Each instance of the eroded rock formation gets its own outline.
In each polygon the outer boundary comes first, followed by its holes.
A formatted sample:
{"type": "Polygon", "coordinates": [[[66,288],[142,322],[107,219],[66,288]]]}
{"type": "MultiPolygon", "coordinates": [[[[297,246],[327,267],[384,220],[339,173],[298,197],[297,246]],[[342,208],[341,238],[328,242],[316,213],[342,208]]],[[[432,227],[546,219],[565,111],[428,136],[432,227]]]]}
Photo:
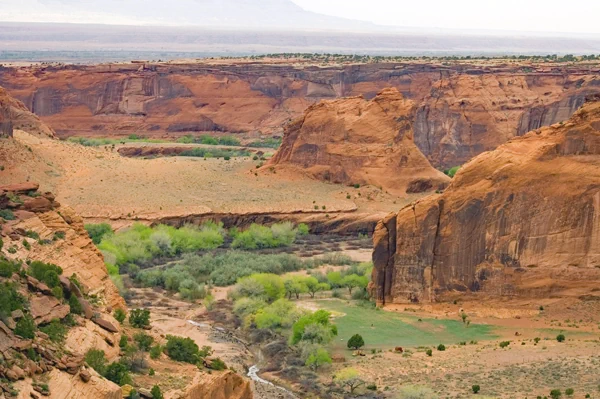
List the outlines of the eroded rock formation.
{"type": "Polygon", "coordinates": [[[436,301],[452,291],[477,292],[481,295],[530,297],[549,296],[583,296],[595,291],[600,281],[600,101],[585,104],[569,121],[536,130],[512,140],[493,151],[479,155],[463,167],[443,195],[432,195],[409,206],[379,222],[374,237],[374,291],[379,304],[392,303],[436,301]]]}
{"type": "Polygon", "coordinates": [[[10,96],[4,88],[0,87],[0,138],[5,137],[12,137],[13,133],[13,129],[19,129],[26,130],[32,134],[42,135],[50,137],[54,137],[54,131],[42,122],[36,115],[32,114],[22,102],[17,100],[10,96]]]}
{"type": "Polygon", "coordinates": [[[319,67],[311,65],[281,65],[252,63],[128,64],[113,65],[15,68],[0,68],[0,83],[57,131],[61,137],[76,135],[103,136],[118,134],[126,136],[134,132],[150,136],[171,136],[206,130],[271,134],[281,134],[281,125],[300,116],[308,106],[323,99],[363,95],[369,100],[384,88],[394,87],[419,106],[413,116],[415,143],[435,167],[450,167],[464,163],[481,152],[493,149],[511,138],[537,128],[567,119],[581,104],[585,95],[600,92],[600,66],[589,64],[574,65],[556,64],[509,64],[499,61],[485,64],[387,63],[319,67]]]}
{"type": "Polygon", "coordinates": [[[402,194],[423,192],[443,188],[449,180],[444,174],[434,169],[413,142],[412,117],[415,105],[412,101],[404,99],[397,89],[385,89],[370,101],[360,97],[321,102],[310,107],[302,117],[287,126],[283,142],[279,150],[267,166],[288,167],[297,167],[317,178],[339,184],[368,184],[381,187],[386,190],[402,194]]]}

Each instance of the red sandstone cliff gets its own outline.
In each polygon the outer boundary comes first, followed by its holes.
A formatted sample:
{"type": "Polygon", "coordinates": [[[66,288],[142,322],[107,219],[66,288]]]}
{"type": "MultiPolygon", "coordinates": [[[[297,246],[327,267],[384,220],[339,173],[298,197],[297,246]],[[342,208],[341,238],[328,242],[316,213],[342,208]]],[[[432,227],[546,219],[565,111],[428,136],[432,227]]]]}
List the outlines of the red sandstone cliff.
{"type": "Polygon", "coordinates": [[[12,137],[13,129],[25,130],[33,134],[54,137],[54,131],[41,121],[36,115],[32,114],[22,102],[11,97],[6,90],[0,87],[0,137],[12,137]]]}
{"type": "Polygon", "coordinates": [[[250,63],[147,64],[14,68],[0,68],[0,84],[57,131],[60,137],[76,135],[97,136],[140,134],[152,136],[169,136],[205,131],[213,131],[279,134],[284,123],[301,116],[308,106],[323,99],[363,95],[369,99],[384,88],[394,87],[418,105],[413,118],[414,139],[421,152],[437,167],[449,167],[462,164],[482,152],[491,150],[513,137],[521,135],[531,130],[567,119],[582,103],[587,94],[600,92],[600,68],[596,65],[526,65],[506,64],[501,62],[486,65],[460,64],[455,65],[391,63],[318,67],[309,65],[281,65],[250,63]]]}
{"type": "Polygon", "coordinates": [[[302,117],[287,126],[283,142],[279,150],[268,164],[279,167],[294,167],[320,179],[340,184],[368,184],[381,187],[388,191],[401,194],[428,191],[445,187],[449,179],[442,173],[434,169],[413,142],[412,117],[415,106],[414,102],[407,100],[395,89],[385,89],[370,101],[358,97],[329,101],[323,101],[310,107],[302,117]]]}
{"type": "Polygon", "coordinates": [[[472,160],[459,172],[447,190],[441,195],[432,195],[387,217],[377,225],[374,240],[374,289],[379,303],[395,303],[440,300],[448,291],[478,292],[482,295],[507,296],[582,296],[594,291],[600,282],[600,101],[596,96],[596,102],[586,104],[569,121],[530,132],[472,160]]]}

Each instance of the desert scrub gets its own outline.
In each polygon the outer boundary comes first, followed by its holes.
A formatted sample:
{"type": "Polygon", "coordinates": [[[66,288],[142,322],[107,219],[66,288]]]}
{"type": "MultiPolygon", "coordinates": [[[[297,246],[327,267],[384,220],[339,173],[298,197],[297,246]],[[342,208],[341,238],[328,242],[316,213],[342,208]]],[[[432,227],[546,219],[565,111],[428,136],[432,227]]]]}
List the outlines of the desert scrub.
{"type": "Polygon", "coordinates": [[[104,254],[108,264],[120,267],[129,264],[141,264],[159,256],[167,256],[180,255],[184,253],[215,249],[223,244],[225,232],[220,224],[207,223],[199,227],[187,225],[178,229],[170,226],[162,225],[153,228],[140,224],[134,224],[130,229],[110,235],[104,235],[98,247],[104,254]]]}
{"type": "Polygon", "coordinates": [[[312,267],[316,264],[311,261],[304,261],[297,256],[286,254],[260,254],[237,251],[228,251],[223,253],[200,255],[186,254],[180,262],[171,268],[163,270],[159,269],[144,270],[139,273],[135,280],[145,287],[161,287],[173,292],[181,292],[180,289],[188,287],[181,284],[185,281],[191,281],[201,285],[210,282],[217,286],[226,286],[234,284],[241,278],[248,276],[254,273],[271,273],[279,275],[312,267]]]}
{"type": "Polygon", "coordinates": [[[269,227],[261,225],[253,224],[245,231],[239,232],[233,237],[232,248],[251,249],[272,248],[288,246],[294,243],[296,237],[299,233],[298,228],[294,226],[291,222],[285,222],[276,224],[269,227]]]}
{"type": "Polygon", "coordinates": [[[208,158],[241,157],[248,157],[252,154],[246,150],[240,150],[228,148],[223,149],[217,148],[192,148],[184,151],[179,154],[181,156],[193,157],[208,158]]]}

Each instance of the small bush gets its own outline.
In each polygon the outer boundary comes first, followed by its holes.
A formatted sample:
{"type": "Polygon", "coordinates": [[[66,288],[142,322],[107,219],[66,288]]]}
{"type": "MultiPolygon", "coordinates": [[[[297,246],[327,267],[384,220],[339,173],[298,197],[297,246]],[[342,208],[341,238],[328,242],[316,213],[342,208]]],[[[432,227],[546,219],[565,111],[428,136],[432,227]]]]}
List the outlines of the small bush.
{"type": "Polygon", "coordinates": [[[130,311],[129,321],[132,326],[136,328],[146,328],[150,326],[150,311],[146,309],[135,309],[130,311]]]}
{"type": "Polygon", "coordinates": [[[27,250],[31,250],[31,246],[29,242],[25,239],[23,239],[22,242],[23,247],[27,250]]]}
{"type": "Polygon", "coordinates": [[[159,386],[158,385],[154,385],[151,391],[152,399],[163,399],[164,397],[159,386]]]}
{"type": "Polygon", "coordinates": [[[126,385],[127,384],[132,385],[132,380],[127,366],[123,364],[118,362],[114,362],[107,366],[104,376],[109,380],[115,383],[120,386],[126,385]]]}
{"type": "Polygon", "coordinates": [[[68,301],[70,309],[70,313],[72,314],[81,315],[83,312],[83,308],[77,297],[75,295],[71,295],[68,301]]]}
{"type": "Polygon", "coordinates": [[[377,391],[377,385],[373,384],[370,384],[366,386],[366,389],[373,391],[377,391]]]}
{"type": "Polygon", "coordinates": [[[562,397],[562,393],[561,390],[557,389],[555,389],[550,392],[550,397],[553,399],[558,399],[562,397]]]}
{"type": "Polygon", "coordinates": [[[473,385],[472,388],[473,393],[475,394],[479,393],[480,389],[481,389],[479,385],[473,385]]]}
{"type": "Polygon", "coordinates": [[[13,275],[13,273],[19,272],[20,268],[20,265],[6,259],[1,259],[0,257],[0,277],[9,278],[13,275]]]}
{"type": "Polygon", "coordinates": [[[154,360],[159,359],[162,353],[162,347],[159,345],[154,345],[150,350],[150,358],[154,360]]]}
{"type": "Polygon", "coordinates": [[[178,337],[169,335],[167,338],[166,353],[173,360],[192,364],[196,364],[200,359],[199,352],[199,348],[193,340],[189,338],[178,337]]]}
{"type": "Polygon", "coordinates": [[[126,312],[121,308],[117,308],[114,312],[113,317],[122,325],[126,318],[126,312]]]}
{"type": "Polygon", "coordinates": [[[40,328],[40,332],[41,331],[49,336],[50,340],[57,343],[61,343],[65,340],[67,332],[67,328],[61,323],[59,319],[53,319],[49,324],[40,328]]]}
{"type": "Polygon", "coordinates": [[[505,348],[509,346],[510,345],[510,341],[504,341],[499,344],[499,345],[501,348],[505,348]]]}
{"type": "Polygon", "coordinates": [[[557,341],[561,343],[565,341],[566,339],[565,335],[563,334],[559,334],[556,338],[557,341]]]}
{"type": "Polygon", "coordinates": [[[445,345],[441,344],[439,344],[437,348],[438,351],[445,351],[446,349],[445,345]]]}
{"type": "Polygon", "coordinates": [[[219,358],[212,360],[210,367],[212,370],[221,371],[227,369],[227,367],[225,363],[219,358]]]}
{"type": "Polygon", "coordinates": [[[26,339],[32,339],[35,337],[35,333],[37,329],[36,325],[32,317],[27,314],[16,323],[16,327],[14,331],[16,335],[26,339]]]}
{"type": "Polygon", "coordinates": [[[134,335],[134,341],[136,342],[139,349],[145,352],[148,352],[154,342],[154,338],[145,333],[141,332],[134,335]]]}
{"type": "Polygon", "coordinates": [[[8,209],[4,209],[0,210],[0,218],[2,218],[8,221],[11,221],[16,219],[15,215],[14,215],[13,211],[12,211],[8,209]]]}
{"type": "Polygon", "coordinates": [[[95,370],[98,374],[103,375],[105,374],[107,361],[106,359],[105,352],[101,350],[95,349],[90,349],[85,356],[85,360],[87,364],[95,370]]]}
{"type": "Polygon", "coordinates": [[[568,396],[573,396],[575,391],[574,390],[573,388],[569,388],[565,390],[565,394],[568,396]]]}
{"type": "Polygon", "coordinates": [[[433,352],[431,349],[427,349],[425,353],[426,353],[427,356],[431,357],[433,352]]]}
{"type": "Polygon", "coordinates": [[[94,244],[99,245],[105,237],[113,234],[112,227],[106,223],[100,224],[87,224],[84,226],[94,244]]]}
{"type": "Polygon", "coordinates": [[[128,345],[128,339],[127,335],[123,334],[124,335],[121,335],[119,342],[119,347],[122,349],[126,349],[128,345]]]}

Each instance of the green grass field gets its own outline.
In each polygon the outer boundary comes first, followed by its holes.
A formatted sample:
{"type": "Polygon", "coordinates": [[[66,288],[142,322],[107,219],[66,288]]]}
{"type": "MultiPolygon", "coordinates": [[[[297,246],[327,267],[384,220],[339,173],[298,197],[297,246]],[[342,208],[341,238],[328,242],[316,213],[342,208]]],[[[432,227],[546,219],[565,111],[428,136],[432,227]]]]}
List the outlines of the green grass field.
{"type": "Polygon", "coordinates": [[[410,315],[384,311],[380,311],[355,305],[339,300],[322,300],[316,302],[320,308],[333,312],[338,330],[338,335],[333,344],[333,350],[345,350],[348,339],[354,334],[362,335],[366,344],[365,349],[384,349],[399,346],[405,347],[436,346],[441,343],[447,346],[457,344],[462,341],[477,341],[492,340],[496,338],[492,326],[472,324],[468,327],[459,320],[448,320],[424,318],[420,322],[418,317],[410,315]]]}

